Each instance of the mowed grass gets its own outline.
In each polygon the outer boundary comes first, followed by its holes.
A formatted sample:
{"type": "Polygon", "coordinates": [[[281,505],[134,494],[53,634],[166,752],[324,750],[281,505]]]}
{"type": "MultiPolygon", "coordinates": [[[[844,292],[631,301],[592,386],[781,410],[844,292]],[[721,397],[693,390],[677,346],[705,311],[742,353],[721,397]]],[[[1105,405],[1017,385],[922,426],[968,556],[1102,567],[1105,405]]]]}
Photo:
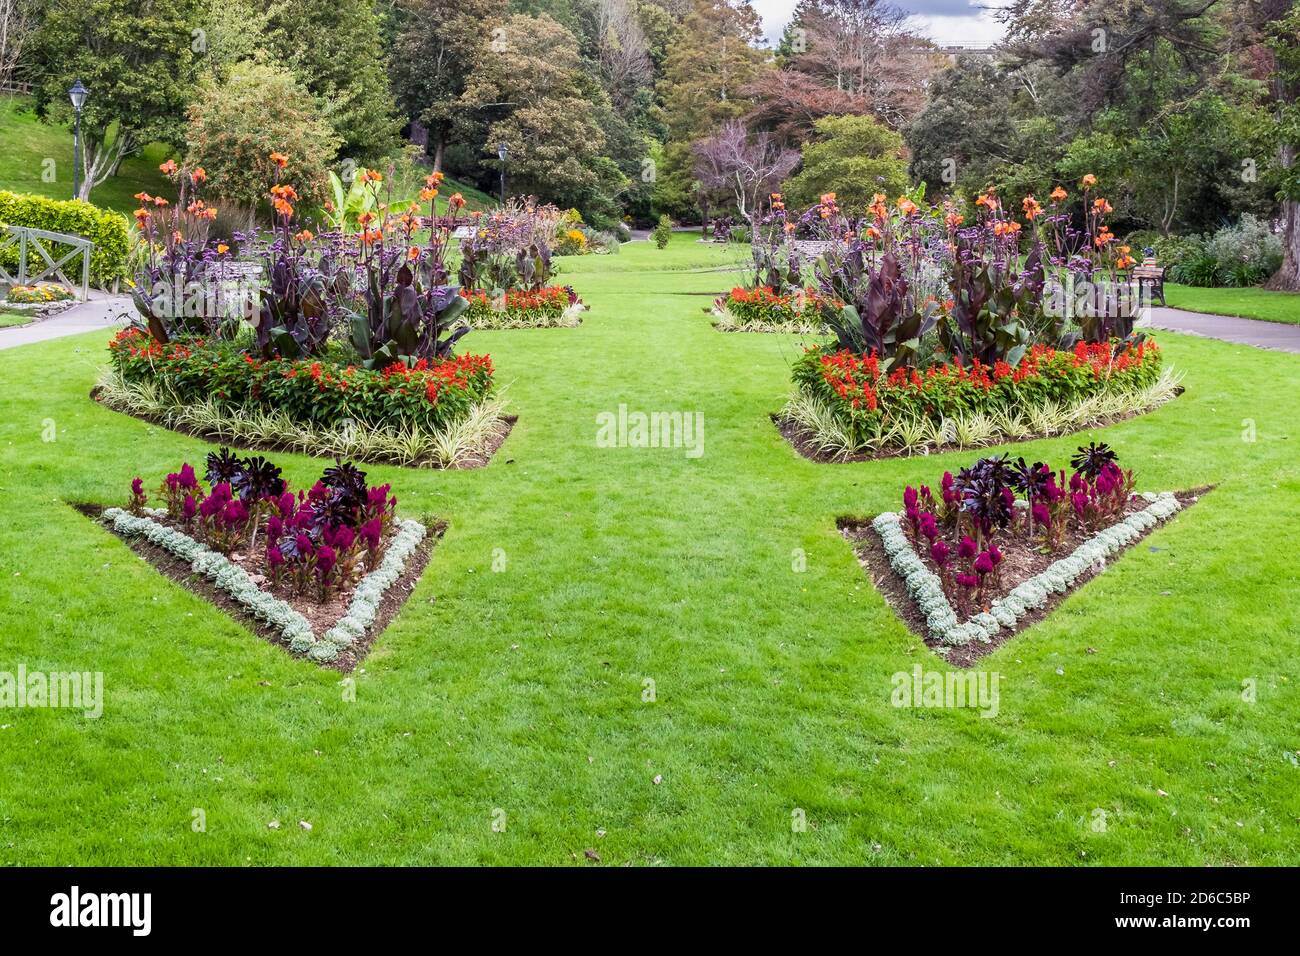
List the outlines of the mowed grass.
{"type": "MultiPolygon", "coordinates": [[[[47,196],[58,199],[71,199],[73,195],[74,141],[71,128],[43,123],[35,114],[31,97],[0,93],[0,190],[47,196]]],[[[144,146],[139,153],[125,160],[118,174],[93,189],[90,198],[92,204],[129,215],[140,205],[134,196],[141,191],[174,199],[176,186],[159,172],[158,166],[170,157],[181,161],[180,152],[167,144],[153,143],[144,146]]],[[[447,213],[446,198],[460,191],[471,210],[492,208],[495,200],[468,184],[449,178],[443,184],[438,202],[440,213],[447,213]]],[[[393,198],[414,198],[422,185],[422,171],[409,164],[403,164],[393,198]]]]}
{"type": "MultiPolygon", "coordinates": [[[[451,523],[412,597],[357,673],[354,703],[336,673],[290,657],[162,576],[65,502],[123,502],[135,474],[151,484],[208,446],[99,408],[87,398],[109,334],[97,333],[0,352],[0,670],[103,671],[107,703],[99,721],[65,710],[0,710],[0,864],[575,864],[663,864],[1292,864],[1300,832],[1299,576],[1293,543],[1300,526],[1296,356],[1159,332],[1168,360],[1186,371],[1186,395],[1155,413],[1087,435],[1026,444],[1014,453],[1061,463],[1081,440],[1109,441],[1147,489],[1219,487],[981,665],[1000,674],[999,713],[892,708],[891,675],[946,666],[899,623],[836,531],[835,517],[896,507],[902,488],[972,461],[975,453],[838,466],[811,464],[792,453],[768,420],[786,395],[794,337],[715,333],[700,306],[729,282],[722,253],[678,240],[665,252],[637,242],[616,256],[565,261],[566,276],[592,306],[580,329],[473,333],[462,346],[491,353],[520,419],[487,469],[447,473],[368,467],[372,481],[392,481],[405,514],[435,513],[451,523]],[[596,448],[597,415],[619,408],[704,413],[704,456],[689,460],[681,449],[596,448]]],[[[325,462],[278,454],[294,484],[312,481],[325,462]]]]}
{"type": "Polygon", "coordinates": [[[1204,288],[1166,284],[1166,300],[1170,306],[1199,312],[1256,319],[1289,324],[1300,324],[1300,293],[1279,292],[1257,288],[1204,288]]]}

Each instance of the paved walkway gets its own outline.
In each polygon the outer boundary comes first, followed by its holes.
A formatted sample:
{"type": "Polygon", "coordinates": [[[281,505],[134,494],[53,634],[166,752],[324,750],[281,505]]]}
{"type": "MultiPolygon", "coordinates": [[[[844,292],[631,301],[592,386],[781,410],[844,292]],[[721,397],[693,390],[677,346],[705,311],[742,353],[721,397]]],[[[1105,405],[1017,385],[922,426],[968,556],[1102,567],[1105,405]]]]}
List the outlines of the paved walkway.
{"type": "Polygon", "coordinates": [[[135,312],[130,296],[114,295],[92,291],[88,300],[56,316],[27,325],[0,329],[0,350],[70,335],[120,326],[135,312]]]}
{"type": "Polygon", "coordinates": [[[1251,319],[1198,313],[1167,307],[1152,307],[1151,326],[1164,329],[1262,348],[1300,353],[1300,325],[1271,322],[1251,319]]]}
{"type": "MultiPolygon", "coordinates": [[[[1165,307],[1153,307],[1151,323],[1154,327],[1268,349],[1280,350],[1300,354],[1300,326],[1242,318],[1205,314],[1165,307]]],[[[129,296],[92,292],[90,300],[59,315],[27,326],[0,329],[0,350],[64,336],[123,325],[135,311],[129,296]]]]}

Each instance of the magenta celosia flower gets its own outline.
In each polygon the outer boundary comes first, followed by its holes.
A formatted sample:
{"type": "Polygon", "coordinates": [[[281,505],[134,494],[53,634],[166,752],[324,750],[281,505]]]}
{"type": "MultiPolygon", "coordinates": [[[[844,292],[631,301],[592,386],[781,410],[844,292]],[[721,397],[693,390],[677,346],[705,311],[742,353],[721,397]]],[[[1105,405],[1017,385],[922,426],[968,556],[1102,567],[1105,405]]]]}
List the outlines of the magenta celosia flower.
{"type": "Polygon", "coordinates": [[[143,495],[143,483],[142,478],[136,476],[131,483],[131,489],[134,496],[139,497],[143,495]]]}
{"type": "Polygon", "coordinates": [[[919,525],[919,530],[924,536],[932,541],[937,537],[938,533],[937,523],[934,515],[928,512],[921,514],[919,525]]]}
{"type": "Polygon", "coordinates": [[[963,559],[969,559],[976,555],[977,549],[975,541],[968,536],[963,536],[958,546],[958,556],[963,559]]]}
{"type": "Polygon", "coordinates": [[[247,510],[242,501],[235,499],[225,505],[222,511],[222,520],[229,527],[237,527],[245,522],[248,516],[247,510]]]}
{"type": "Polygon", "coordinates": [[[948,544],[942,540],[938,540],[931,543],[930,554],[933,561],[941,567],[945,567],[951,555],[951,550],[948,544]]]}
{"type": "Polygon", "coordinates": [[[291,518],[294,514],[297,504],[297,500],[292,492],[286,490],[279,496],[278,505],[278,509],[282,518],[287,519],[291,518]]]}
{"type": "Polygon", "coordinates": [[[301,534],[296,535],[294,541],[296,550],[301,556],[306,557],[310,556],[313,551],[313,545],[311,539],[305,534],[301,534]]]}
{"type": "Polygon", "coordinates": [[[267,526],[267,537],[274,541],[278,541],[283,532],[283,523],[281,518],[274,514],[268,517],[267,526]]]}
{"type": "Polygon", "coordinates": [[[326,577],[330,573],[336,562],[336,552],[328,545],[323,544],[316,550],[316,568],[321,577],[326,577]]]}
{"type": "Polygon", "coordinates": [[[1046,505],[1040,504],[1035,504],[1032,509],[1032,518],[1035,523],[1044,526],[1050,526],[1051,522],[1051,517],[1050,512],[1046,505]]]}
{"type": "Polygon", "coordinates": [[[989,555],[993,567],[996,567],[1002,563],[1004,556],[997,545],[992,545],[986,553],[989,555]]]}
{"type": "Polygon", "coordinates": [[[194,469],[189,463],[183,463],[178,476],[179,484],[182,489],[191,490],[198,488],[198,483],[194,469]]]}
{"type": "Polygon", "coordinates": [[[187,493],[184,497],[182,504],[183,517],[187,521],[191,520],[195,515],[198,509],[197,502],[192,494],[187,493]]]}
{"type": "Polygon", "coordinates": [[[379,518],[369,520],[361,526],[359,530],[360,535],[363,542],[369,550],[374,550],[378,548],[382,531],[382,524],[379,518]]]}
{"type": "Polygon", "coordinates": [[[180,488],[180,478],[178,474],[174,473],[169,473],[165,479],[165,485],[169,491],[174,492],[180,488]]]}
{"type": "Polygon", "coordinates": [[[275,569],[284,563],[283,554],[278,546],[274,545],[266,549],[266,555],[268,566],[275,569]]]}
{"type": "Polygon", "coordinates": [[[989,551],[979,553],[974,562],[974,568],[978,575],[983,576],[991,572],[995,566],[989,551]]]}
{"type": "Polygon", "coordinates": [[[340,552],[346,552],[351,548],[355,540],[355,535],[352,529],[345,525],[340,525],[332,534],[331,545],[340,552]]]}
{"type": "Polygon", "coordinates": [[[1086,508],[1089,502],[1088,496],[1081,492],[1077,492],[1072,495],[1072,502],[1073,508],[1076,514],[1082,514],[1086,508]]]}
{"type": "Polygon", "coordinates": [[[961,586],[968,589],[972,589],[978,586],[979,580],[978,576],[971,574],[961,573],[954,576],[956,583],[961,586]]]}
{"type": "Polygon", "coordinates": [[[904,493],[903,500],[905,508],[909,513],[916,510],[918,499],[918,494],[915,488],[907,486],[904,493]]]}

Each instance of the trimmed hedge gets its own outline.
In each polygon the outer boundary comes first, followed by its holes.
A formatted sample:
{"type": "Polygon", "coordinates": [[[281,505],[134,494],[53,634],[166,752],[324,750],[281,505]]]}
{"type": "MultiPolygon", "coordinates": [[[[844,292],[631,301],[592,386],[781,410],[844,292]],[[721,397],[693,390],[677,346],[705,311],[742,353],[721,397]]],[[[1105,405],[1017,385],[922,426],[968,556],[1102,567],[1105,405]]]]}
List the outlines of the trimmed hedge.
{"type": "MultiPolygon", "coordinates": [[[[96,243],[91,255],[91,282],[101,288],[127,275],[126,265],[129,246],[129,225],[125,216],[82,201],[50,199],[44,196],[14,193],[0,190],[0,224],[33,228],[81,236],[96,243]]],[[[0,253],[4,266],[12,271],[18,265],[18,252],[15,247],[0,253]]],[[[69,273],[76,282],[80,276],[69,273]]]]}

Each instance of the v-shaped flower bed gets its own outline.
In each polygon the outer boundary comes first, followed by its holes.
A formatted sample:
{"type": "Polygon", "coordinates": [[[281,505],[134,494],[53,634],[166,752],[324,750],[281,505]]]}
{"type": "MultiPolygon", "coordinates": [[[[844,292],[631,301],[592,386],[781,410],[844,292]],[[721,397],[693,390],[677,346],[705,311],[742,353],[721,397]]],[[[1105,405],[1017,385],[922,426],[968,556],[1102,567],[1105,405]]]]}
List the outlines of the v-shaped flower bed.
{"type": "Polygon", "coordinates": [[[1104,569],[1109,561],[1196,499],[1200,492],[1134,493],[1134,473],[1121,469],[1109,446],[1092,444],[1071,458],[1071,475],[1040,462],[1010,461],[1007,456],[984,458],[955,476],[945,471],[937,498],[928,486],[905,489],[902,512],[886,512],[867,522],[842,520],[841,532],[857,545],[860,559],[901,618],[953,663],[968,664],[1045,615],[1067,594],[1104,569]]]}
{"type": "Polygon", "coordinates": [[[347,463],[335,463],[311,488],[294,493],[280,476],[282,470],[260,457],[240,458],[224,448],[208,455],[204,486],[189,463],[165,477],[156,496],[166,507],[152,508],[141,477],[134,479],[127,508],[88,509],[164,573],[241,619],[267,638],[317,662],[346,671],[355,666],[413,588],[429,556],[429,530],[423,523],[398,517],[390,485],[368,487],[364,473],[347,463]]]}

